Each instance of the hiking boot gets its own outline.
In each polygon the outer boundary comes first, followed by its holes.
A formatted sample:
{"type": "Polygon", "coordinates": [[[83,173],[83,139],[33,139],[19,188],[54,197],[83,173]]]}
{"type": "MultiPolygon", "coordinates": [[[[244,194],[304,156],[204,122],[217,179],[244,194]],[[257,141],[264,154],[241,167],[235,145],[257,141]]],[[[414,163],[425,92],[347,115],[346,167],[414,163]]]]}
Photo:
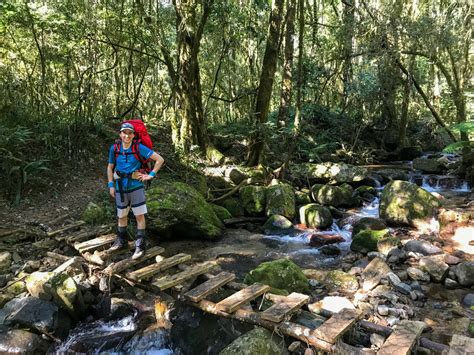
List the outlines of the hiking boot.
{"type": "Polygon", "coordinates": [[[125,248],[127,247],[127,243],[123,238],[117,237],[112,245],[109,249],[111,251],[113,251],[125,248]]]}
{"type": "Polygon", "coordinates": [[[137,259],[141,257],[145,254],[145,248],[142,246],[136,246],[134,253],[133,252],[132,258],[133,260],[137,259]]]}

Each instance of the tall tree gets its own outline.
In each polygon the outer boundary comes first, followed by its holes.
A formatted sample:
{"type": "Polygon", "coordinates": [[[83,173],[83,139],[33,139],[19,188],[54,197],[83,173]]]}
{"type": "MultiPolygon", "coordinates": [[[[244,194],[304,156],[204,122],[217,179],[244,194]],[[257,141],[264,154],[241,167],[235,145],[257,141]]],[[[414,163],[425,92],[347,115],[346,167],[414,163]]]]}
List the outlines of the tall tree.
{"type": "Polygon", "coordinates": [[[264,159],[265,143],[264,125],[267,121],[268,114],[277,62],[281,26],[283,14],[284,0],[273,0],[269,24],[265,51],[263,59],[259,85],[254,113],[256,125],[256,131],[250,141],[249,150],[247,161],[247,166],[255,166],[262,163],[264,159]]]}
{"type": "Polygon", "coordinates": [[[295,6],[296,0],[288,0],[287,4],[286,23],[285,38],[284,59],[283,68],[282,85],[280,99],[280,105],[278,115],[278,126],[281,127],[285,126],[288,119],[289,106],[291,106],[292,90],[292,72],[293,68],[294,34],[295,30],[294,28],[295,6]]]}

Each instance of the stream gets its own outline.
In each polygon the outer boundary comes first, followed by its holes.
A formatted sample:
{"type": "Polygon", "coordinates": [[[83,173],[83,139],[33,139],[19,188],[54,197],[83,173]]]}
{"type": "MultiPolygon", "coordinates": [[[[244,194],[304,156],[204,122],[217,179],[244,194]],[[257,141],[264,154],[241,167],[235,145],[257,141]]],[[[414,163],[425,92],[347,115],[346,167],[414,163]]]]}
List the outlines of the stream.
{"type": "MultiPolygon", "coordinates": [[[[236,274],[239,278],[262,261],[271,260],[288,257],[303,268],[333,267],[350,251],[352,224],[362,217],[378,217],[379,196],[372,201],[366,203],[360,208],[346,210],[349,216],[335,221],[329,229],[318,233],[342,236],[343,241],[336,244],[341,254],[334,256],[328,256],[321,252],[321,248],[309,246],[310,237],[314,230],[303,230],[298,233],[289,235],[264,235],[243,230],[230,230],[228,234],[222,241],[212,242],[190,241],[174,241],[164,246],[168,251],[173,248],[180,252],[187,252],[200,259],[216,259],[224,270],[237,270],[236,274]]],[[[145,327],[139,325],[141,314],[137,309],[133,310],[121,317],[107,321],[101,320],[78,324],[71,332],[68,338],[53,349],[51,353],[81,353],[85,352],[96,354],[105,352],[113,354],[182,354],[187,352],[172,345],[168,329],[161,328],[145,327]]],[[[411,180],[428,191],[442,195],[449,198],[465,196],[472,191],[466,182],[456,179],[451,176],[412,174],[411,180]]],[[[377,190],[381,191],[383,187],[378,185],[377,190]]]]}

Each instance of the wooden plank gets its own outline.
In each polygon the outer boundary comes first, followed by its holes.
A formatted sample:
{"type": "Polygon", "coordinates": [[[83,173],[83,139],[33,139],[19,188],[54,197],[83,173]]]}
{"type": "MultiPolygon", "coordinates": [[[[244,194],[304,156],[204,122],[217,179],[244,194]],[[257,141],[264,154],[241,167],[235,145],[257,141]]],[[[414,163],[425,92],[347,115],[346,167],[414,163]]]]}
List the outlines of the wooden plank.
{"type": "Polygon", "coordinates": [[[261,317],[267,320],[279,323],[289,314],[300,308],[303,305],[309,302],[310,296],[302,294],[293,292],[288,296],[273,305],[265,311],[261,313],[261,317]]]}
{"type": "Polygon", "coordinates": [[[79,243],[74,243],[74,247],[79,253],[83,253],[89,251],[94,250],[102,246],[109,244],[115,240],[116,236],[115,234],[107,234],[109,235],[104,235],[94,239],[79,243]]]}
{"type": "Polygon", "coordinates": [[[163,260],[140,269],[127,273],[126,276],[127,277],[134,280],[140,280],[149,278],[155,274],[170,268],[181,263],[191,260],[191,255],[187,254],[180,253],[172,256],[173,257],[163,259],[163,260]]]}
{"type": "Polygon", "coordinates": [[[130,258],[125,259],[109,265],[105,270],[104,268],[104,273],[111,275],[122,271],[128,268],[136,265],[144,261],[154,257],[159,254],[164,253],[165,249],[159,246],[148,249],[142,257],[138,259],[134,260],[130,258]]]}
{"type": "Polygon", "coordinates": [[[325,341],[332,344],[335,344],[339,337],[343,335],[345,332],[347,330],[357,321],[361,314],[362,313],[353,309],[344,308],[340,312],[333,315],[325,322],[319,327],[314,330],[313,332],[316,337],[325,341]]]}
{"type": "Polygon", "coordinates": [[[221,273],[201,284],[196,287],[185,294],[184,295],[185,298],[193,302],[198,302],[203,299],[207,296],[215,291],[222,286],[235,279],[235,274],[227,272],[221,272],[221,273]]]}
{"type": "Polygon", "coordinates": [[[176,274],[162,277],[153,281],[152,285],[156,287],[162,291],[169,288],[179,284],[186,280],[197,276],[205,273],[215,267],[215,263],[207,262],[193,266],[186,270],[176,274]]]}
{"type": "Polygon", "coordinates": [[[423,331],[427,326],[424,322],[416,321],[410,321],[404,320],[397,324],[392,333],[387,339],[379,350],[378,354],[383,355],[401,355],[410,354],[412,348],[423,331]]]}
{"type": "Polygon", "coordinates": [[[239,291],[230,296],[216,304],[217,309],[224,312],[231,313],[240,308],[243,304],[247,303],[261,295],[269,290],[270,286],[258,283],[254,283],[254,284],[239,291]]]}

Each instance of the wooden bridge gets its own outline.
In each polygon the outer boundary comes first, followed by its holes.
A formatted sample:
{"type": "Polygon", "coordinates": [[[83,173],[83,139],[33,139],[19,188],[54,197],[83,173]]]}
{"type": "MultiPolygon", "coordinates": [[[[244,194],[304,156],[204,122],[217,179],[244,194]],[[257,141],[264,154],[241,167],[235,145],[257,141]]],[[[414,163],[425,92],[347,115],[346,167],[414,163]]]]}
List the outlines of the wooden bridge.
{"type": "MultiPolygon", "coordinates": [[[[91,233],[80,232],[63,239],[73,246],[91,267],[98,270],[104,278],[117,277],[133,284],[145,285],[148,290],[159,292],[165,291],[193,306],[216,316],[235,319],[244,322],[261,326],[277,333],[297,339],[305,345],[327,352],[352,354],[356,353],[399,354],[409,354],[415,347],[420,346],[439,353],[460,354],[474,352],[472,339],[461,336],[454,336],[449,346],[431,341],[421,335],[428,327],[424,322],[403,320],[393,328],[377,325],[361,319],[363,315],[359,311],[352,309],[344,309],[335,315],[322,311],[320,315],[325,316],[325,320],[316,330],[292,321],[293,315],[303,308],[311,299],[308,295],[293,293],[287,296],[280,296],[269,293],[270,286],[257,283],[249,286],[235,282],[233,273],[216,270],[219,266],[214,262],[193,263],[191,256],[183,253],[165,257],[161,256],[165,251],[162,247],[156,246],[147,250],[144,256],[136,260],[132,260],[130,251],[125,249],[111,252],[108,248],[115,238],[114,234],[102,235],[91,239],[91,233]],[[386,338],[383,344],[377,352],[352,346],[343,342],[341,337],[353,327],[359,327],[368,332],[381,334],[386,338]],[[207,299],[221,288],[232,290],[233,294],[216,302],[207,299]],[[263,310],[252,304],[262,304],[262,298],[271,302],[271,306],[263,310]]],[[[60,268],[64,270],[68,265],[72,265],[79,257],[69,259],[62,257],[66,262],[60,268]]],[[[130,241],[129,250],[134,247],[130,241]]]]}

